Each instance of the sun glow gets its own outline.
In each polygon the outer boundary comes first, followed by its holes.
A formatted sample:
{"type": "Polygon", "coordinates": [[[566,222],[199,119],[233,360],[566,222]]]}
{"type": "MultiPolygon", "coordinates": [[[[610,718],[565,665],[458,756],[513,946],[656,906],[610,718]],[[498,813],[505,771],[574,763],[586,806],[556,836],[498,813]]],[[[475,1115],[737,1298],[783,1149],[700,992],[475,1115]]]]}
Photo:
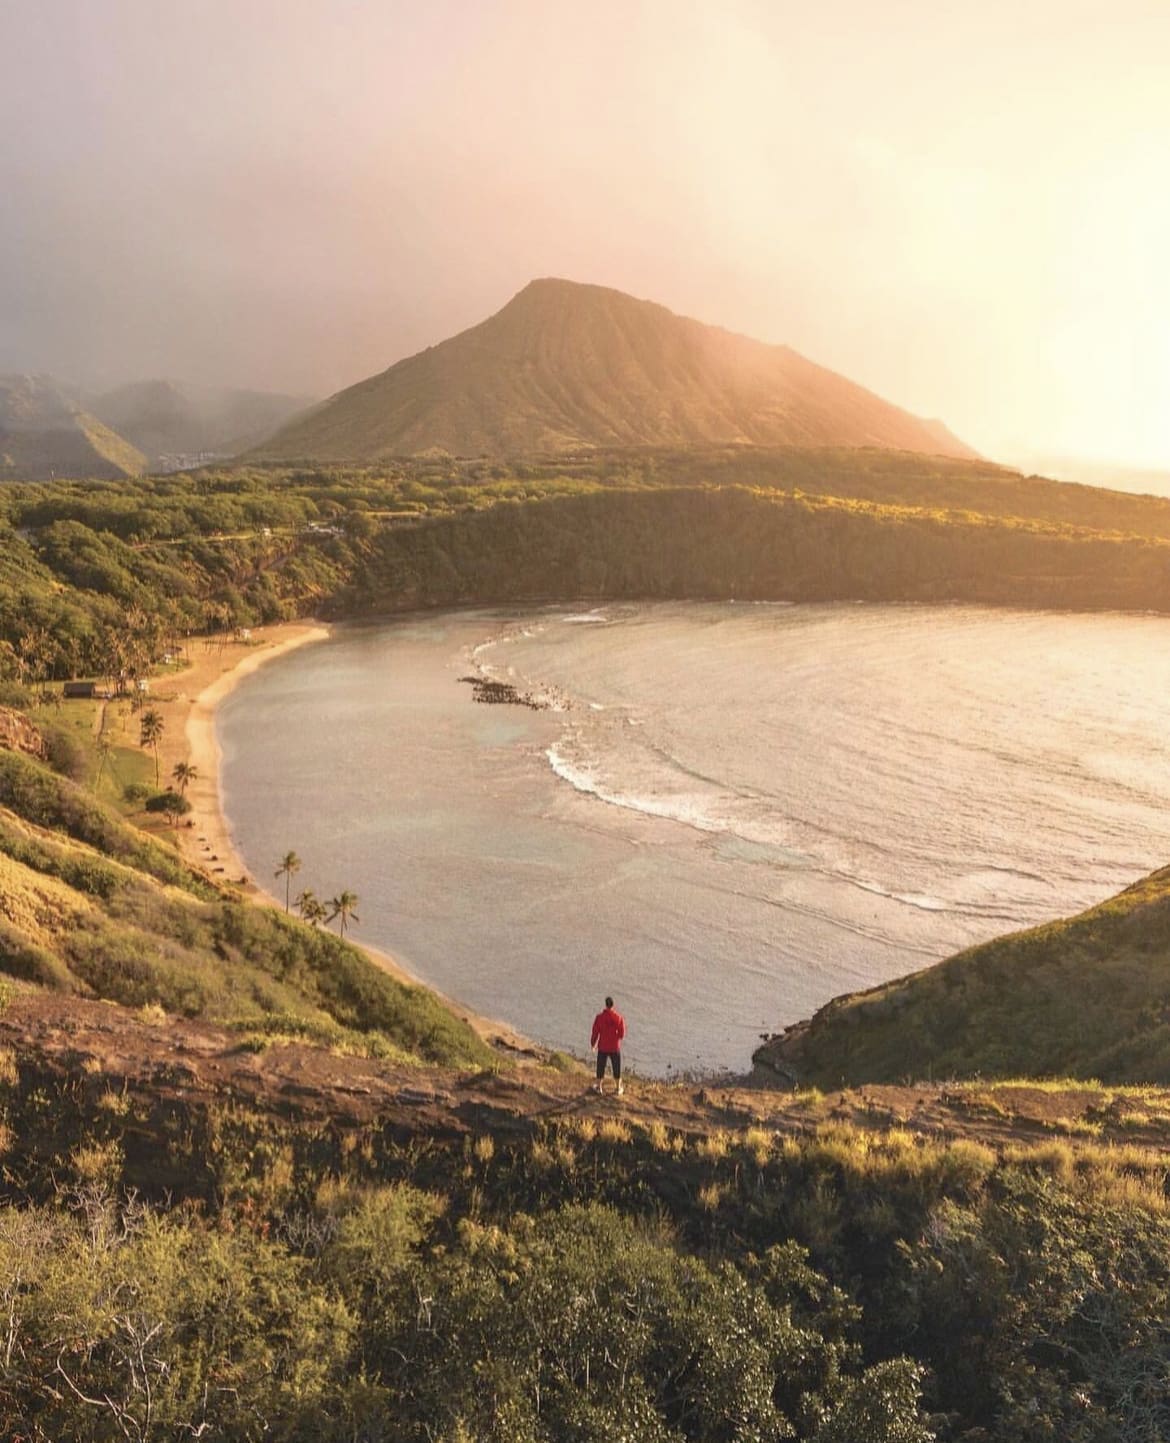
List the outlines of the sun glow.
{"type": "Polygon", "coordinates": [[[98,23],[85,5],[6,6],[0,14],[0,51],[16,58],[0,98],[0,122],[17,141],[0,160],[6,204],[0,217],[0,367],[110,380],[153,374],[326,394],[480,319],[536,275],[604,283],[762,339],[787,344],[919,414],[939,417],[991,457],[1059,452],[1170,468],[1170,194],[1165,182],[1170,140],[1170,7],[1162,0],[991,0],[965,7],[924,0],[828,0],[816,7],[779,0],[679,5],[670,0],[602,0],[587,11],[526,0],[495,8],[460,0],[423,6],[211,1],[191,11],[109,0],[98,23]],[[104,214],[134,217],[134,225],[91,225],[104,214]]]}

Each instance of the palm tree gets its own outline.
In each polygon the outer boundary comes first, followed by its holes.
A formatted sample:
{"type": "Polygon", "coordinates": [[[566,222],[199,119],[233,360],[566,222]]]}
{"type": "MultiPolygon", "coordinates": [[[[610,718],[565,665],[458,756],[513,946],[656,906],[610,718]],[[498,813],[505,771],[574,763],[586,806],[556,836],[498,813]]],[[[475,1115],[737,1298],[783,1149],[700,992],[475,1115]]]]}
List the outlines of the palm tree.
{"type": "Polygon", "coordinates": [[[172,770],[172,777],[178,790],[179,795],[185,796],[186,791],[191,782],[198,779],[198,771],[197,767],[184,761],[179,761],[172,770]]]}
{"type": "Polygon", "coordinates": [[[346,889],[328,903],[330,910],[327,920],[331,921],[335,919],[339,919],[339,934],[344,937],[349,921],[360,922],[360,918],[356,914],[355,909],[359,899],[356,895],[346,889]]]}
{"type": "Polygon", "coordinates": [[[159,784],[159,744],[165,728],[165,724],[161,715],[155,709],[149,709],[143,713],[140,722],[140,744],[143,748],[152,747],[154,752],[156,768],[156,788],[159,784]]]}
{"type": "Polygon", "coordinates": [[[303,889],[294,903],[302,919],[315,927],[327,916],[327,908],[311,889],[303,889]]]}
{"type": "Polygon", "coordinates": [[[290,897],[291,879],[302,867],[302,861],[294,851],[289,851],[284,855],[275,873],[276,878],[284,876],[286,881],[286,914],[290,909],[290,897]]]}
{"type": "Polygon", "coordinates": [[[99,735],[96,743],[98,758],[98,765],[94,782],[94,794],[98,793],[106,767],[109,761],[113,743],[103,730],[99,735]]]}

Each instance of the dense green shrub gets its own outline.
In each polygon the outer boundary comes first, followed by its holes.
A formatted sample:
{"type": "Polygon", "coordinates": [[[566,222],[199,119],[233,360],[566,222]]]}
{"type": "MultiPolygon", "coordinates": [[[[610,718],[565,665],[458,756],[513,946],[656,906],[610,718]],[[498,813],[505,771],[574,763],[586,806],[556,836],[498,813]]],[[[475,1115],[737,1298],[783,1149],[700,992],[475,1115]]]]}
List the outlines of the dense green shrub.
{"type": "Polygon", "coordinates": [[[938,1397],[962,1398],[966,1415],[998,1443],[1035,1438],[1071,1443],[1158,1443],[1170,1434],[1170,1217],[1163,1211],[1084,1196],[1048,1177],[1008,1169],[974,1207],[941,1206],[916,1243],[905,1248],[900,1321],[917,1352],[933,1369],[938,1397]]]}
{"type": "MultiPolygon", "coordinates": [[[[107,1440],[212,1437],[223,1440],[270,1438],[339,1440],[355,1436],[346,1429],[347,1397],[365,1392],[348,1374],[353,1321],[344,1301],[315,1282],[307,1262],[247,1231],[229,1233],[116,1209],[100,1189],[90,1185],[79,1217],[54,1210],[0,1210],[0,1297],[11,1326],[0,1382],[0,1432],[5,1438],[103,1443],[107,1440]]],[[[82,1164],[93,1168],[93,1153],[82,1164]]]]}
{"type": "Polygon", "coordinates": [[[0,817],[0,850],[22,864],[44,874],[57,877],[82,894],[110,901],[118,890],[129,885],[133,875],[129,870],[90,854],[69,850],[46,839],[32,836],[18,830],[0,817]]]}
{"type": "Polygon", "coordinates": [[[52,769],[76,783],[81,784],[86,780],[89,764],[85,749],[76,737],[62,728],[50,725],[41,727],[47,760],[52,769]]]}
{"type": "Polygon", "coordinates": [[[60,958],[46,948],[38,946],[18,932],[6,921],[0,920],[0,973],[66,992],[86,992],[85,984],[74,976],[60,958]]]}
{"type": "Polygon", "coordinates": [[[117,1163],[117,1148],[106,1144],[75,1153],[77,1212],[57,1208],[0,1209],[0,1306],[6,1319],[6,1359],[0,1374],[0,1424],[6,1437],[91,1439],[209,1436],[223,1440],[474,1439],[504,1443],[608,1443],[758,1443],[783,1437],[841,1443],[863,1424],[865,1443],[927,1443],[934,1436],[919,1417],[915,1369],[903,1361],[862,1370],[854,1345],[799,1312],[799,1285],[784,1297],[784,1268],[805,1269],[791,1253],[774,1260],[769,1290],[728,1264],[714,1266],[678,1250],[668,1237],[596,1208],[573,1208],[537,1222],[520,1218],[507,1230],[464,1226],[453,1249],[425,1247],[437,1208],[411,1189],[383,1189],[321,1210],[313,1233],[324,1245],[306,1256],[254,1229],[214,1229],[197,1220],[116,1206],[104,1175],[117,1163]]]}

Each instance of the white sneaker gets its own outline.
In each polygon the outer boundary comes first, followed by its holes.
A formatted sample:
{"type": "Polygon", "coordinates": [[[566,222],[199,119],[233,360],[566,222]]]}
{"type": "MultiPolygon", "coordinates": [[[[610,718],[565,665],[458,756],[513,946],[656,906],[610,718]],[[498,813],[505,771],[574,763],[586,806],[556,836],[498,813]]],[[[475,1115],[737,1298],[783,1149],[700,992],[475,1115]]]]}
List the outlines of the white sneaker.
{"type": "Polygon", "coordinates": [[[616,1088],[616,1095],[621,1096],[624,1092],[624,1088],[623,1083],[619,1082],[616,1088]]]}
{"type": "Polygon", "coordinates": [[[598,1080],[593,1086],[592,1090],[599,1094],[604,1092],[602,1083],[598,1080]]]}

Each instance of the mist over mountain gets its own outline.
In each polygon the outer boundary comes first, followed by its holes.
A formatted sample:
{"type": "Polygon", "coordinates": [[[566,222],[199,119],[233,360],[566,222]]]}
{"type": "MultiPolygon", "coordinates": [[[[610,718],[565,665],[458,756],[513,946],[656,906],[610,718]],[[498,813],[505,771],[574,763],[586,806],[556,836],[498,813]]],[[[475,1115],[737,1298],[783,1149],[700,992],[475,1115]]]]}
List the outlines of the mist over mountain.
{"type": "Polygon", "coordinates": [[[607,288],[555,279],[534,280],[490,319],[335,395],[291,422],[257,450],[265,458],[363,462],[439,449],[458,455],[552,453],[592,448],[726,444],[871,447],[963,457],[976,455],[939,422],[920,419],[784,346],[769,345],[673,313],[664,307],[607,288]]]}
{"type": "Polygon", "coordinates": [[[83,407],[70,388],[50,376],[0,375],[0,479],[46,479],[54,477],[85,477],[110,479],[141,474],[147,467],[147,458],[128,441],[83,407]]]}
{"type": "Polygon", "coordinates": [[[144,453],[152,464],[167,464],[208,454],[231,455],[259,444],[283,423],[310,404],[312,398],[236,388],[197,387],[159,379],[131,383],[103,393],[89,402],[93,413],[144,453]]]}

